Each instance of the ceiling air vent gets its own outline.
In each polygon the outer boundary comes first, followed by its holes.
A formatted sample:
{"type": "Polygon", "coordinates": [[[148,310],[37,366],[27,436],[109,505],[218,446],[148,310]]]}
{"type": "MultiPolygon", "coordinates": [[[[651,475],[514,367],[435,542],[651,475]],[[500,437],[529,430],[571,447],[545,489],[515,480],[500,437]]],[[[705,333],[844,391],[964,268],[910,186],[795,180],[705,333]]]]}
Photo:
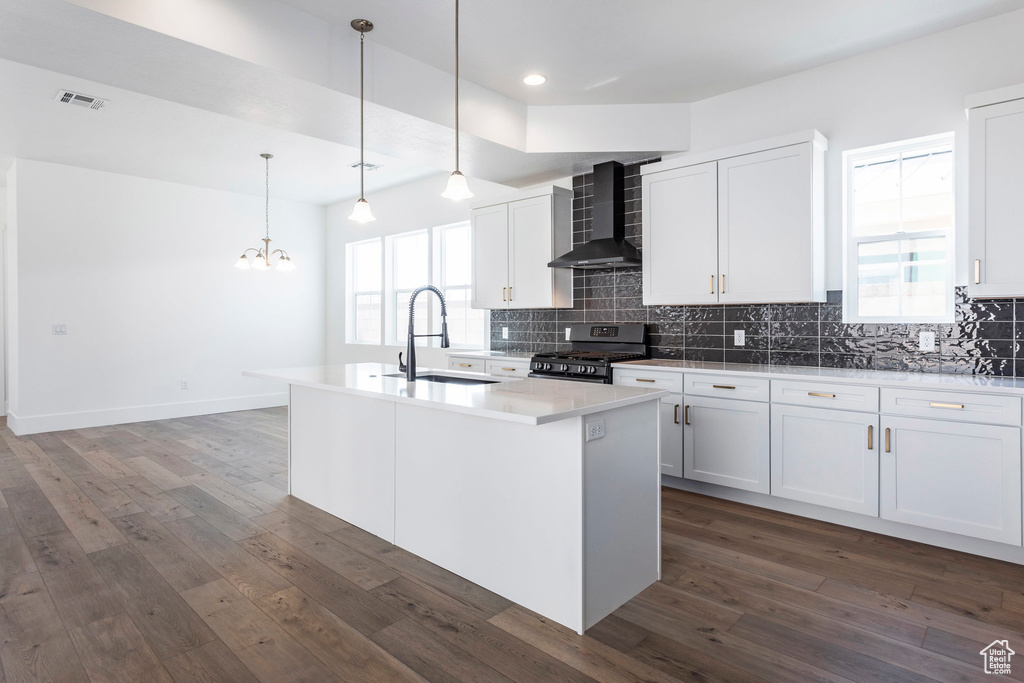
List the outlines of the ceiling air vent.
{"type": "Polygon", "coordinates": [[[55,99],[56,101],[67,104],[88,108],[94,110],[102,110],[108,105],[109,101],[104,99],[94,97],[67,90],[59,90],[55,99]]]}
{"type": "MultiPolygon", "coordinates": [[[[362,165],[366,172],[371,172],[377,170],[382,167],[380,166],[382,165],[365,162],[362,165]]],[[[356,170],[360,168],[360,162],[355,162],[348,167],[356,170]]]]}

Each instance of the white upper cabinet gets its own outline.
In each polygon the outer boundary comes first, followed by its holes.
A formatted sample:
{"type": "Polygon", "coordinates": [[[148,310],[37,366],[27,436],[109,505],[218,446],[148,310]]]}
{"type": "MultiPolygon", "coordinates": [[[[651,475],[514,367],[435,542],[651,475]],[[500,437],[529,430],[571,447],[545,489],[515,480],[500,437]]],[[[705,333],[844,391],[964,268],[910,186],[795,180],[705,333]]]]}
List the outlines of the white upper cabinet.
{"type": "Polygon", "coordinates": [[[817,131],[647,166],[643,170],[644,304],[752,303],[825,301],[824,201],[824,154],[828,143],[817,131]]]}
{"type": "Polygon", "coordinates": [[[1024,297],[1024,269],[1020,266],[1024,253],[1024,133],[1024,98],[971,109],[969,113],[969,190],[970,296],[975,297],[1024,297]]]}
{"type": "Polygon", "coordinates": [[[681,295],[689,303],[714,303],[718,301],[716,284],[718,252],[717,162],[713,162],[642,176],[643,210],[642,214],[644,255],[643,276],[644,303],[650,305],[679,303],[681,295]]]}
{"type": "Polygon", "coordinates": [[[548,262],[571,249],[571,191],[553,186],[549,192],[512,201],[474,208],[471,213],[473,240],[473,274],[472,307],[489,309],[518,308],[559,308],[572,306],[572,270],[548,268],[548,262]]]}

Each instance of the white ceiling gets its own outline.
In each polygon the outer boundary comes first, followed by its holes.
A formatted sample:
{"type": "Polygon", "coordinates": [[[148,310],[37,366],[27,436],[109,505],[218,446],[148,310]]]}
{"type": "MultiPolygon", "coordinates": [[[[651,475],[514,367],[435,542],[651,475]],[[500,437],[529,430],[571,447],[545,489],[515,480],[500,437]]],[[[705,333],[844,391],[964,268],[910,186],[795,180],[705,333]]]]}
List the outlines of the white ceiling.
{"type": "MultiPolygon", "coordinates": [[[[463,0],[460,5],[461,77],[530,105],[690,102],[787,75],[839,59],[1022,8],[1024,0],[628,0],[463,0]],[[550,79],[544,86],[532,87],[520,83],[523,75],[540,72],[550,79]]],[[[373,40],[425,63],[450,72],[454,69],[454,0],[282,0],[288,4],[342,27],[355,17],[374,21],[373,40]]]]}

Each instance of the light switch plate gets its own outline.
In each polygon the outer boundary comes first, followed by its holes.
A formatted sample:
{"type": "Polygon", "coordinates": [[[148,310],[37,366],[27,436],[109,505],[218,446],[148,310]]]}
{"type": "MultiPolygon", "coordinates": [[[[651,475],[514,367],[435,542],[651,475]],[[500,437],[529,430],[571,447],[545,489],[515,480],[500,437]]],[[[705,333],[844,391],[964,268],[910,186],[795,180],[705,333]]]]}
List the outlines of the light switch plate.
{"type": "Polygon", "coordinates": [[[921,331],[919,334],[919,350],[922,352],[935,352],[935,333],[932,331],[921,331]]]}
{"type": "Polygon", "coordinates": [[[502,329],[502,339],[508,340],[509,336],[509,329],[507,326],[503,326],[502,329]]]}
{"type": "Polygon", "coordinates": [[[745,330],[738,329],[734,331],[734,346],[745,346],[745,330]]]}

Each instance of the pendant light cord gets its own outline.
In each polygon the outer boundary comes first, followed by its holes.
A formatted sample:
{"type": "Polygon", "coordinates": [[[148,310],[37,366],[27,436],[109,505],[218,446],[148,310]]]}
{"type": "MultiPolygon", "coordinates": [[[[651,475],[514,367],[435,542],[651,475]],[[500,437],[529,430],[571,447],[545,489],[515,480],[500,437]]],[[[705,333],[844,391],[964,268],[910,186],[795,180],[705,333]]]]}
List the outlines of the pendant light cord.
{"type": "Polygon", "coordinates": [[[360,30],[360,198],[365,202],[364,177],[365,170],[364,153],[364,105],[365,101],[364,96],[364,46],[365,32],[360,30]]]}
{"type": "Polygon", "coordinates": [[[266,228],[265,237],[269,240],[269,157],[265,157],[265,214],[266,228]]]}
{"type": "Polygon", "coordinates": [[[460,155],[460,147],[459,140],[460,136],[459,119],[459,0],[455,0],[456,19],[455,24],[455,118],[456,140],[456,172],[460,172],[460,167],[459,163],[460,155]]]}

